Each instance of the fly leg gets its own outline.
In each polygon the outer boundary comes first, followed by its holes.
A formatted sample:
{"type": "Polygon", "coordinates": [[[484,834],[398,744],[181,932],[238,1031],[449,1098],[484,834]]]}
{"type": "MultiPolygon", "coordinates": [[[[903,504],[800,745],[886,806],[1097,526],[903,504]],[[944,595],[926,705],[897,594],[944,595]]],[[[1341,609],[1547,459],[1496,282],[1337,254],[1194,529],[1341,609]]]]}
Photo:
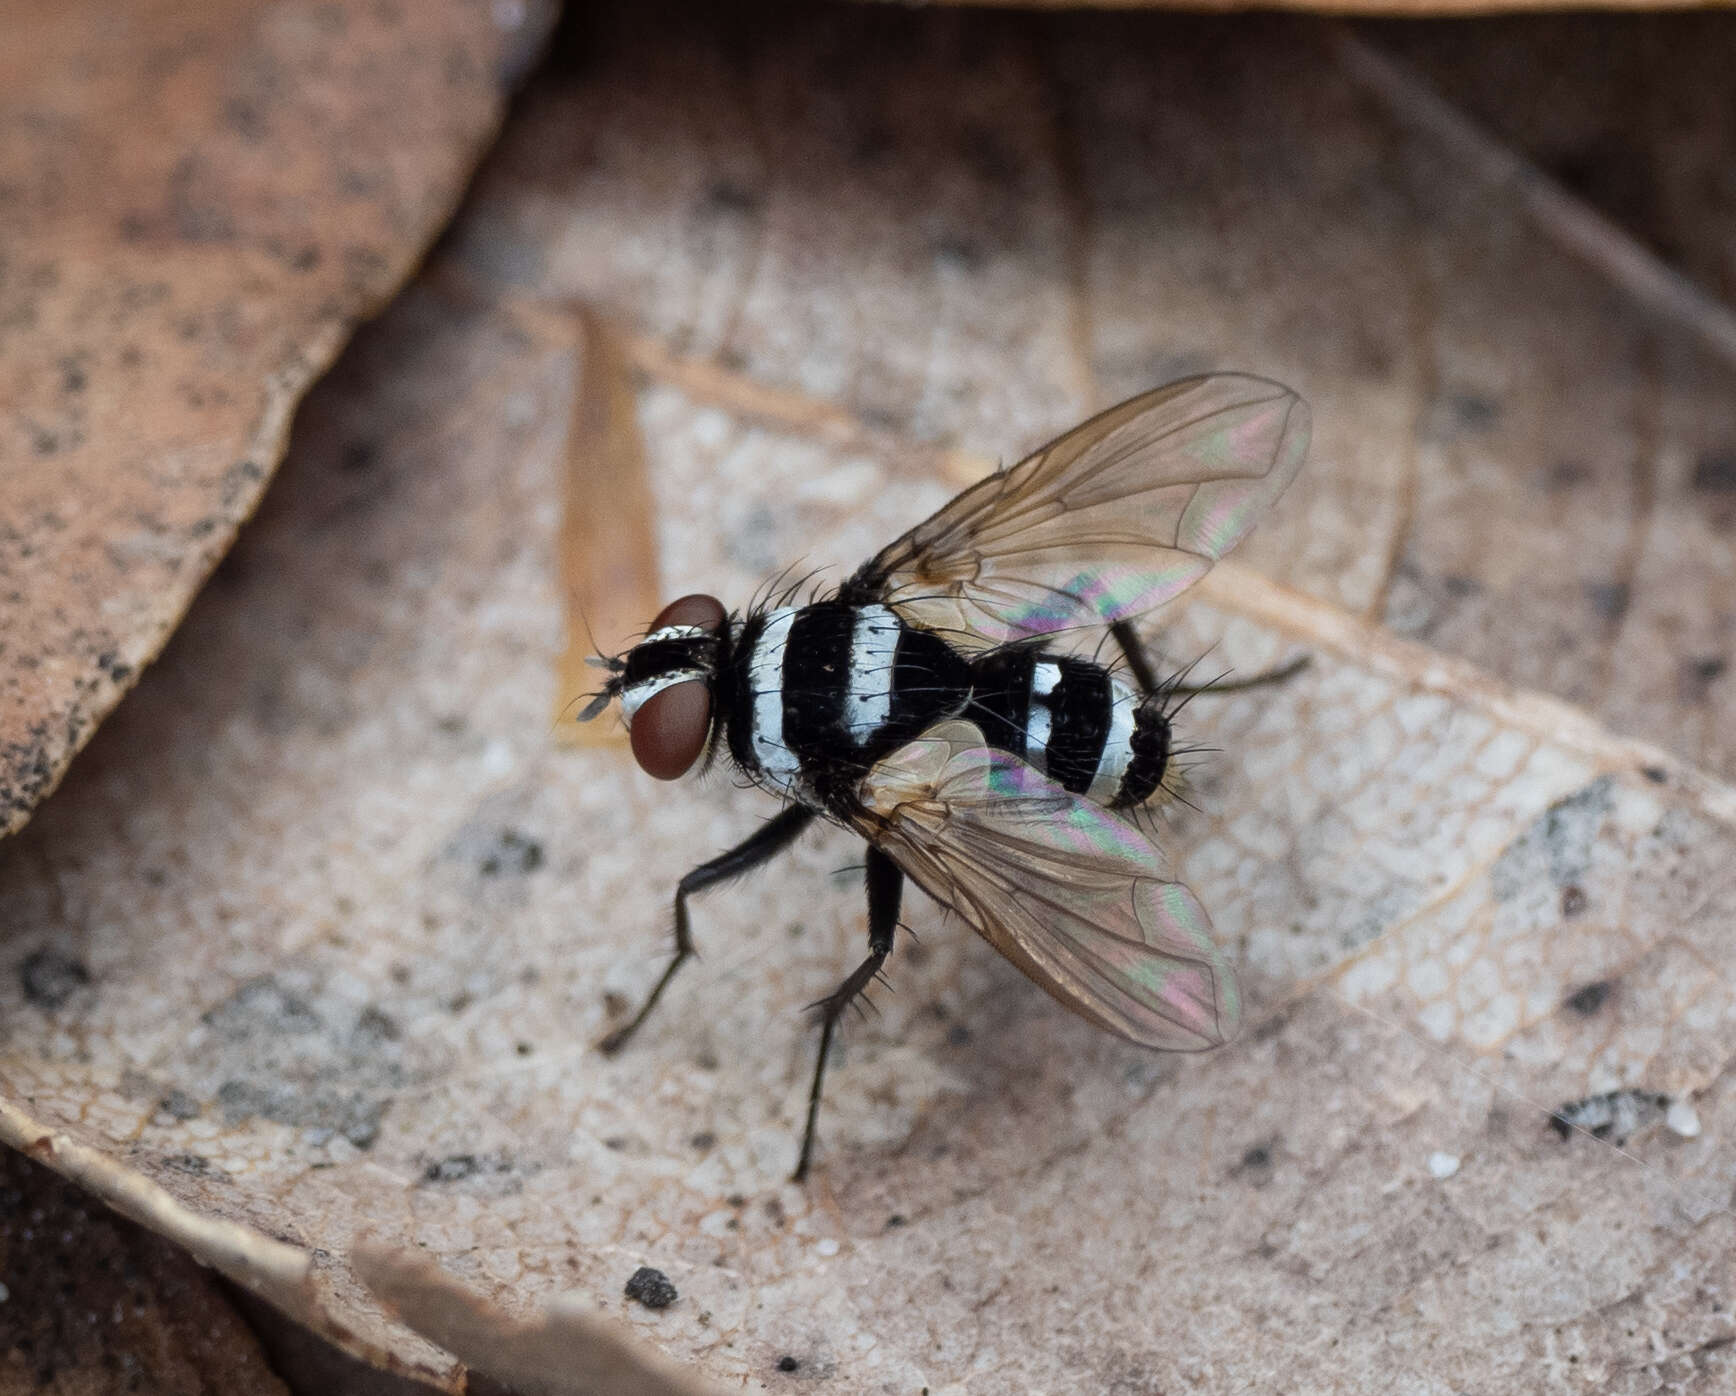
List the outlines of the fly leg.
{"type": "Polygon", "coordinates": [[[814,812],[803,805],[790,805],[740,844],[691,870],[679,882],[674,901],[675,956],[637,1013],[626,1024],[609,1033],[597,1046],[605,1055],[619,1051],[644,1022],[681,966],[695,953],[690,933],[687,899],[695,893],[745,873],[775,856],[793,843],[814,819],[814,812]]]}
{"type": "Polygon", "coordinates": [[[869,955],[830,996],[813,1005],[822,1010],[823,1024],[799,1160],[791,1181],[802,1182],[808,1171],[814,1146],[826,1064],[838,1019],[854,1000],[874,980],[892,950],[901,899],[903,872],[887,855],[871,845],[867,850],[866,883],[868,907],[869,955]]]}
{"type": "Polygon", "coordinates": [[[1129,620],[1112,622],[1110,630],[1121,649],[1141,692],[1146,695],[1161,693],[1166,697],[1188,697],[1204,693],[1212,694],[1238,692],[1285,682],[1308,666],[1309,656],[1303,655],[1277,668],[1239,680],[1219,681],[1201,685],[1172,684],[1167,686],[1159,683],[1140,639],[1129,620]]]}

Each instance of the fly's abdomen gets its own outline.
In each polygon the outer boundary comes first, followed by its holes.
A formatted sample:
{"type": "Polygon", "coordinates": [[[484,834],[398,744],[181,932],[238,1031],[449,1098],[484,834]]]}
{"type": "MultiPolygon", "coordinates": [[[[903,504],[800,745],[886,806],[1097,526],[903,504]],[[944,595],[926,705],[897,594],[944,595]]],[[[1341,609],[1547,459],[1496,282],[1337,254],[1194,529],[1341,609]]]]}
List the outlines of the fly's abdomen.
{"type": "Polygon", "coordinates": [[[1109,807],[1126,807],[1143,803],[1160,787],[1168,759],[1169,726],[1158,700],[1144,697],[1119,682],[1103,667],[1087,660],[1016,647],[991,652],[974,663],[971,706],[968,713],[990,744],[1019,756],[1069,791],[1109,807]]]}

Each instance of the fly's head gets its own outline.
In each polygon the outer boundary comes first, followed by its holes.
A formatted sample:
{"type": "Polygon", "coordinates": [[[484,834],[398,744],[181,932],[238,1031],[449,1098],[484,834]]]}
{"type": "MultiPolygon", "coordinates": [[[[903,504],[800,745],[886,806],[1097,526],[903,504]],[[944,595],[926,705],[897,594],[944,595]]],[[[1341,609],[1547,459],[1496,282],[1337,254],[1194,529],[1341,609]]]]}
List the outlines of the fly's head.
{"type": "Polygon", "coordinates": [[[622,655],[595,661],[610,672],[605,685],[580,714],[581,722],[596,717],[616,698],[629,731],[632,752],[639,765],[654,778],[671,781],[686,773],[706,750],[711,736],[715,683],[727,643],[728,617],[721,603],[714,597],[694,593],[670,603],[657,615],[645,637],[622,655]]]}

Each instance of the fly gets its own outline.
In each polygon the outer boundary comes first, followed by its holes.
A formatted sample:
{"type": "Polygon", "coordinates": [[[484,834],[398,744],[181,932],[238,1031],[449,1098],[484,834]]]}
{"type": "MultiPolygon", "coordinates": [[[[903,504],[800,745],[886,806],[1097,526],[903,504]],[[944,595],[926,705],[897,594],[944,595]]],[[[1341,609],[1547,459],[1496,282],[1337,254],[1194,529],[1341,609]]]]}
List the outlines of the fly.
{"type": "Polygon", "coordinates": [[[812,1160],[825,1066],[837,1021],[891,955],[905,877],[950,909],[1056,1000],[1097,1026],[1151,1049],[1202,1050],[1235,1036],[1242,1008],[1231,966],[1212,938],[1209,916],[1186,885],[1165,878],[1160,852],[1131,815],[1162,789],[1172,753],[1170,703],[1184,688],[1159,684],[1132,623],[1187,590],[1240,541],[1301,468],[1310,430],[1307,407],[1292,390],[1255,376],[1220,374],[1186,379],[1124,401],[962,493],[867,562],[834,593],[805,605],[764,605],[733,615],[714,597],[690,594],[664,607],[641,642],[603,664],[610,676],[580,717],[587,721],[618,700],[637,764],[666,781],[723,752],[744,776],[782,799],[783,809],[749,838],[683,876],[674,895],[675,956],[635,1015],[599,1044],[613,1054],[635,1034],[693,951],[688,899],[775,857],[819,817],[849,828],[866,839],[868,957],[821,1002],[822,1031],[795,1180],[804,1178],[812,1160]],[[1123,651],[1128,676],[1054,646],[1064,638],[1106,629],[1123,651]]]}

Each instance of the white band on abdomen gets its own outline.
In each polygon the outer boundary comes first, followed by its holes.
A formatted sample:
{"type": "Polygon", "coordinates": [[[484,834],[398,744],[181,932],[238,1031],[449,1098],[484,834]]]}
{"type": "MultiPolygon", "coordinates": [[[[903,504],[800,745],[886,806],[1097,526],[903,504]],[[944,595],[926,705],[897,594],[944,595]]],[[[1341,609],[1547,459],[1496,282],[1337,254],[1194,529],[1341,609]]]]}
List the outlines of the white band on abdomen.
{"type": "Polygon", "coordinates": [[[1032,669],[1026,725],[1026,740],[1025,761],[1037,769],[1047,772],[1046,751],[1052,728],[1052,713],[1048,702],[1061,681],[1061,670],[1059,664],[1049,661],[1037,661],[1032,669]]]}
{"type": "Polygon", "coordinates": [[[1086,793],[1089,799],[1105,806],[1118,794],[1133,757],[1131,742],[1135,729],[1135,715],[1139,700],[1138,695],[1118,684],[1112,684],[1113,699],[1110,725],[1093,779],[1086,793]]]}

